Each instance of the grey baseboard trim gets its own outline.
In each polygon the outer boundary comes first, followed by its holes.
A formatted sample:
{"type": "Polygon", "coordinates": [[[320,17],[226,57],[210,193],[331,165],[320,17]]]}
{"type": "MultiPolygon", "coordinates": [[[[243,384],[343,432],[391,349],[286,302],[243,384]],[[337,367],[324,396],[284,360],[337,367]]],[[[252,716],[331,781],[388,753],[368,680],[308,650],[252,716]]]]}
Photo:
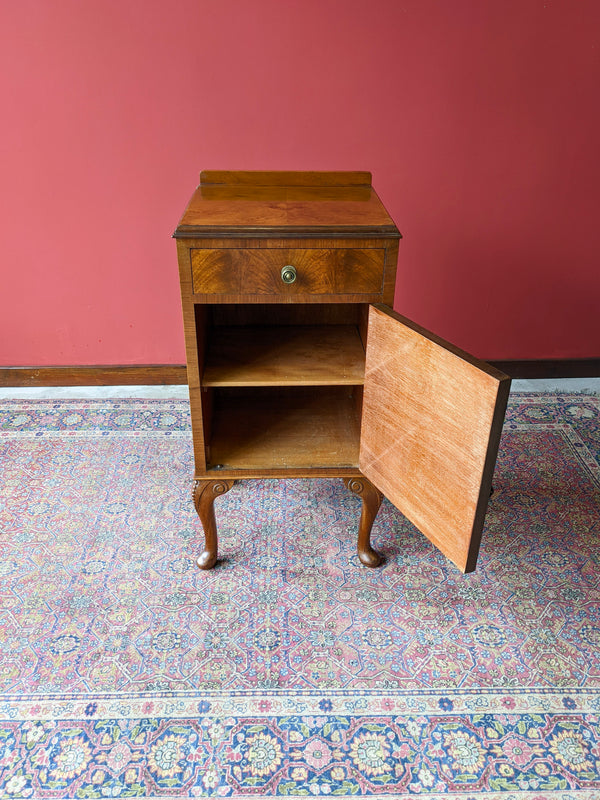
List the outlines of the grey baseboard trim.
{"type": "Polygon", "coordinates": [[[513,378],[518,379],[583,378],[595,378],[600,377],[600,358],[592,359],[539,360],[522,360],[494,361],[488,362],[513,378]]]}

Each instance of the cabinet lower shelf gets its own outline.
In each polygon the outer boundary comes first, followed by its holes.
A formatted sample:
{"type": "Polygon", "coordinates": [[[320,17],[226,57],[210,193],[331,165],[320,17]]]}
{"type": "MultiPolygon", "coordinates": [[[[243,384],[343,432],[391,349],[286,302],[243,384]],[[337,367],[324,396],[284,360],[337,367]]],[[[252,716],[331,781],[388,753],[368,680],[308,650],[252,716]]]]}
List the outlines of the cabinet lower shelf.
{"type": "Polygon", "coordinates": [[[268,388],[214,389],[209,471],[244,469],[277,469],[358,468],[360,428],[358,409],[360,387],[316,387],[312,386],[278,389],[268,388]]]}

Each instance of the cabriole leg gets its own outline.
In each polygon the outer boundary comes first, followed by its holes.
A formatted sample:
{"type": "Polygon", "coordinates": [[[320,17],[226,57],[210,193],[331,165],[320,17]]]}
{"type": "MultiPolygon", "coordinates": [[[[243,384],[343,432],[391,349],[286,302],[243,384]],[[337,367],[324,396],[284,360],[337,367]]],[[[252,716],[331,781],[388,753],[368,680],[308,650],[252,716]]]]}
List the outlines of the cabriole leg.
{"type": "Polygon", "coordinates": [[[216,564],[218,552],[218,539],[216,522],[214,510],[214,502],[217,497],[226,493],[233,487],[235,481],[217,480],[195,480],[193,488],[193,500],[205,534],[205,546],[196,563],[200,569],[210,569],[216,564]]]}
{"type": "Polygon", "coordinates": [[[362,501],[362,512],[359,527],[357,551],[359,559],[364,566],[371,567],[379,567],[384,559],[371,547],[370,538],[372,526],[382,501],[383,496],[370,481],[361,476],[360,478],[343,479],[345,484],[349,491],[361,497],[362,501]]]}

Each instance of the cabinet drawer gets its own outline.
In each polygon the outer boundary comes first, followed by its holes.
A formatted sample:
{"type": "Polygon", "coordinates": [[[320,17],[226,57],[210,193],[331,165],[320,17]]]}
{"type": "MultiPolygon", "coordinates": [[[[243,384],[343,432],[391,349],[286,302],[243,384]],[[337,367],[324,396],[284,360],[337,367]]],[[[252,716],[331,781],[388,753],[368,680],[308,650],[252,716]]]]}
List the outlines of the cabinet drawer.
{"type": "Polygon", "coordinates": [[[196,248],[191,250],[193,289],[195,294],[292,295],[307,294],[311,295],[332,294],[373,294],[382,292],[385,257],[385,248],[306,248],[298,249],[276,248],[234,248],[202,249],[196,248]],[[293,282],[287,283],[282,279],[282,268],[292,266],[296,272],[293,282]]]}

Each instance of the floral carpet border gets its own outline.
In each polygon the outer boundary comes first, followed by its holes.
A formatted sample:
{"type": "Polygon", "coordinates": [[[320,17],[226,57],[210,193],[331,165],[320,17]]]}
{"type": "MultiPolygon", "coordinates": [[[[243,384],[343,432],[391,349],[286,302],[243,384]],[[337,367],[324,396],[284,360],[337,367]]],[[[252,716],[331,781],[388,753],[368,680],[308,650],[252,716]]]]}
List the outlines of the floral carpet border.
{"type": "Polygon", "coordinates": [[[274,717],[291,714],[321,714],[325,713],[375,716],[423,714],[443,715],[449,712],[461,714],[521,714],[600,713],[600,690],[573,688],[559,690],[514,689],[466,691],[447,689],[442,692],[431,691],[397,692],[328,690],[322,693],[295,691],[239,691],[208,693],[170,692],[114,693],[93,695],[93,701],[89,694],[38,694],[0,697],[0,720],[30,720],[103,718],[136,719],[150,715],[175,719],[185,719],[199,714],[253,716],[257,714],[274,717]]]}
{"type": "Polygon", "coordinates": [[[9,400],[0,400],[0,439],[17,434],[29,438],[52,438],[58,436],[92,437],[123,434],[136,437],[149,435],[190,436],[191,428],[189,402],[180,398],[176,400],[127,398],[128,399],[9,400]]]}
{"type": "Polygon", "coordinates": [[[108,694],[84,697],[57,695],[5,698],[0,704],[0,797],[39,798],[94,798],[111,797],[186,798],[214,796],[238,798],[330,795],[334,797],[408,798],[420,794],[432,799],[479,800],[600,800],[600,691],[572,688],[560,690],[507,690],[386,692],[260,692],[108,694]]]}
{"type": "Polygon", "coordinates": [[[518,798],[522,800],[595,799],[600,797],[600,715],[581,713],[563,702],[564,713],[515,713],[513,708],[504,713],[456,713],[449,698],[438,698],[438,713],[413,712],[377,714],[361,708],[359,714],[334,713],[333,701],[322,697],[315,715],[291,708],[288,714],[274,715],[265,704],[264,711],[254,717],[208,699],[196,700],[194,717],[160,716],[157,711],[177,711],[177,705],[161,707],[159,698],[146,700],[144,717],[132,717],[127,703],[106,708],[99,701],[88,702],[81,719],[66,719],[59,708],[49,702],[45,718],[43,702],[39,704],[37,719],[24,722],[13,719],[0,722],[0,796],[27,798],[178,797],[220,796],[238,798],[331,795],[337,797],[414,797],[416,793],[431,798],[518,798]]]}
{"type": "Polygon", "coordinates": [[[297,693],[251,692],[201,694],[179,693],[110,694],[84,698],[62,695],[7,698],[0,704],[0,796],[18,798],[91,798],[114,797],[183,798],[214,796],[238,798],[330,795],[334,797],[408,798],[420,794],[434,800],[451,797],[457,800],[600,800],[600,691],[572,689],[561,691],[469,691],[396,693],[354,692],[297,693]]]}

